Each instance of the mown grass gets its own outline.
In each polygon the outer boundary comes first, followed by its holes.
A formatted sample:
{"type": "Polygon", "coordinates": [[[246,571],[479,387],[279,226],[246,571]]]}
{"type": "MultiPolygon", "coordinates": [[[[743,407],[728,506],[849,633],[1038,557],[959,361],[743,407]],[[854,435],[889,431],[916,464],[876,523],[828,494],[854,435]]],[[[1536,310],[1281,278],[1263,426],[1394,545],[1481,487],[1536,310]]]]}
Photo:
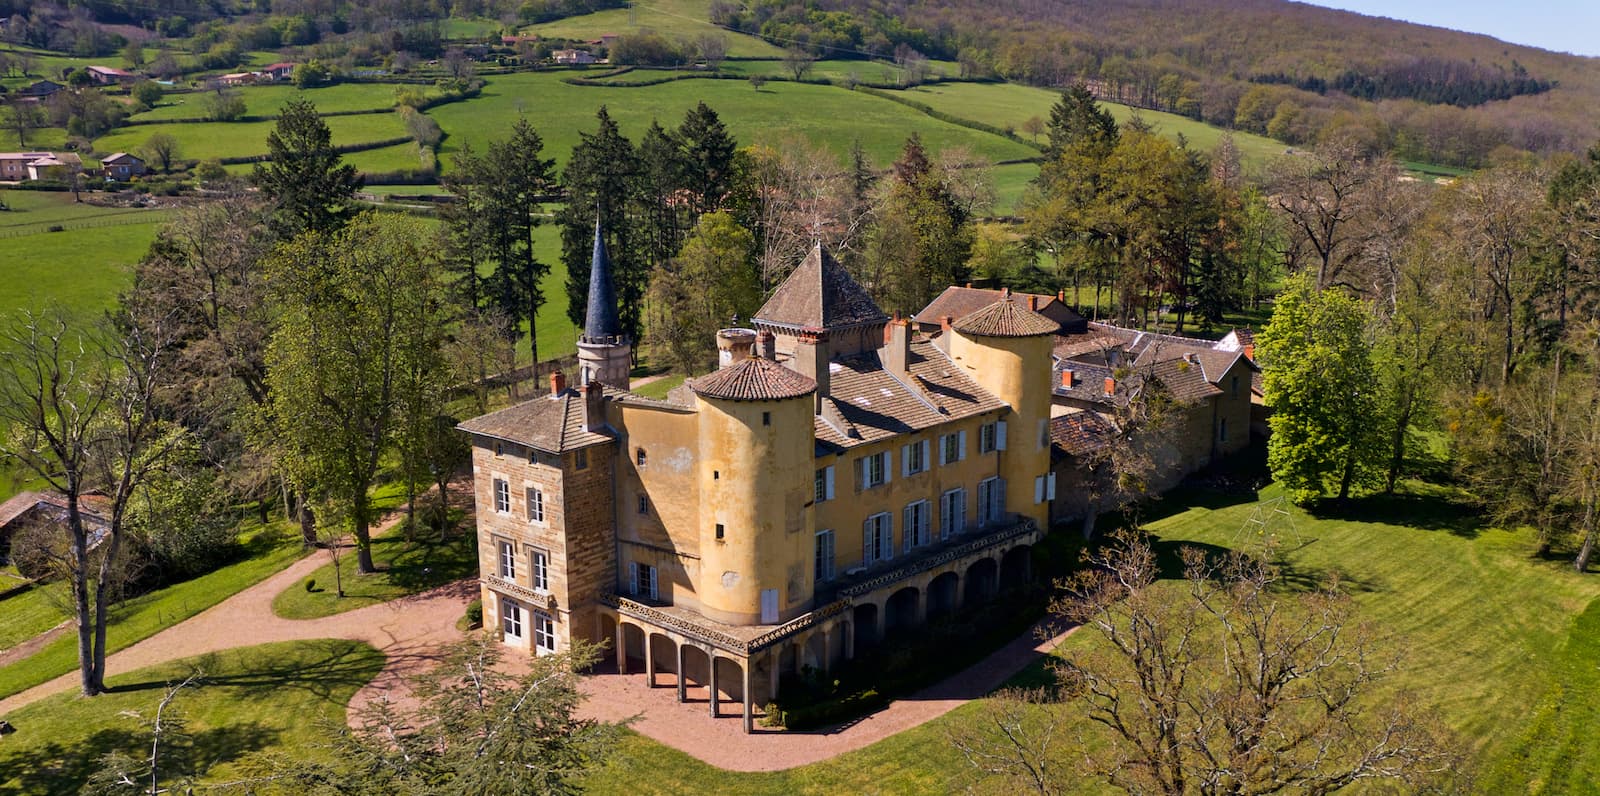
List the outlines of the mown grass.
{"type": "MultiPolygon", "coordinates": [[[[395,103],[397,85],[368,83],[346,83],[325,87],[301,89],[289,84],[256,85],[237,88],[238,95],[246,102],[246,115],[276,115],[291,99],[302,98],[312,101],[320,113],[391,108],[395,103]]],[[[205,103],[206,91],[167,95],[156,107],[130,117],[137,120],[156,120],[206,117],[205,103]]],[[[406,88],[427,88],[414,85],[406,88]]]]}
{"type": "Polygon", "coordinates": [[[652,30],[672,40],[694,39],[704,34],[721,35],[727,40],[727,54],[734,57],[782,58],[783,50],[757,37],[718,28],[709,21],[710,0],[650,0],[649,4],[637,3],[629,8],[608,10],[586,15],[576,16],[527,27],[523,31],[536,33],[543,37],[582,40],[595,40],[606,34],[625,35],[652,30]]]}
{"type": "MultiPolygon", "coordinates": [[[[344,161],[355,166],[358,171],[365,173],[377,173],[432,168],[435,159],[431,150],[424,150],[414,143],[408,142],[381,148],[351,153],[344,155],[344,161]]],[[[427,186],[414,186],[420,188],[427,186]]]]}
{"type": "Polygon", "coordinates": [[[69,693],[51,696],[6,716],[18,731],[0,743],[0,794],[76,793],[97,769],[99,756],[116,750],[137,758],[149,752],[148,722],[169,683],[179,682],[198,668],[206,679],[179,694],[171,709],[185,721],[186,740],[165,748],[163,787],[185,775],[212,782],[227,781],[237,774],[233,763],[250,752],[263,751],[299,759],[326,760],[332,755],[326,743],[328,728],[343,726],[348,700],[381,670],[385,656],[367,643],[326,639],[245,647],[164,664],[109,678],[112,691],[88,700],[69,693]]]}
{"type": "Polygon", "coordinates": [[[887,167],[897,157],[908,135],[917,132],[932,153],[957,143],[994,160],[1034,157],[1037,151],[1016,142],[935,119],[898,103],[833,86],[773,81],[758,91],[743,80],[683,80],[643,87],[594,87],[563,84],[558,73],[524,73],[491,77],[480,98],[444,106],[429,111],[448,135],[443,146],[446,171],[450,166],[450,156],[465,143],[480,151],[488,140],[504,138],[519,115],[526,115],[544,138],[546,154],[563,164],[582,133],[595,130],[595,112],[604,104],[626,135],[636,142],[653,119],[670,128],[678,126],[686,112],[702,100],[715,109],[741,145],[781,146],[791,138],[805,139],[842,157],[857,139],[877,167],[887,167]]]}
{"type": "MultiPolygon", "coordinates": [[[[214,605],[282,569],[304,553],[297,534],[291,534],[285,522],[277,521],[264,528],[257,526],[247,529],[244,555],[238,560],[205,575],[130,599],[114,608],[108,630],[108,649],[112,652],[125,648],[214,605]]],[[[76,636],[68,633],[47,644],[32,656],[0,669],[0,697],[9,696],[74,670],[77,665],[76,636]]]]}
{"type": "MultiPolygon", "coordinates": [[[[330,560],[307,578],[316,585],[309,591],[304,581],[291,585],[273,599],[272,608],[277,615],[290,619],[308,619],[327,616],[389,601],[428,590],[477,573],[478,563],[475,529],[458,523],[441,542],[434,531],[419,526],[413,540],[408,541],[398,527],[372,541],[372,550],[379,572],[363,576],[356,572],[356,550],[345,547],[339,562],[345,597],[338,596],[333,565],[330,560]]],[[[317,554],[329,559],[325,551],[317,554]]]]}
{"type": "MultiPolygon", "coordinates": [[[[1358,500],[1341,512],[1315,516],[1290,508],[1294,528],[1281,519],[1269,526],[1283,542],[1290,585],[1306,586],[1337,570],[1359,606],[1360,616],[1388,638],[1386,649],[1404,649],[1407,661],[1372,697],[1381,702],[1401,689],[1415,694],[1422,711],[1440,719],[1460,736],[1480,792],[1589,793],[1600,778],[1600,749],[1588,741],[1600,713],[1600,674],[1594,663],[1600,652],[1600,578],[1573,574],[1566,562],[1539,559],[1531,534],[1484,528],[1470,510],[1451,502],[1444,491],[1421,486],[1405,496],[1358,500]]],[[[740,774],[719,770],[642,737],[631,734],[618,746],[615,759],[589,782],[593,792],[884,793],[994,791],[994,783],[977,782],[946,740],[948,729],[976,721],[974,706],[966,706],[937,720],[832,760],[772,774],[740,774]]],[[[1261,540],[1246,524],[1258,510],[1270,516],[1281,490],[1271,486],[1255,497],[1186,492],[1151,510],[1148,526],[1163,551],[1181,544],[1258,549],[1261,540]]],[[[1071,726],[1061,738],[1063,763],[1076,753],[1071,726]]],[[[1068,792],[1100,792],[1095,782],[1068,781],[1068,792]]],[[[1091,633],[1070,638],[1068,648],[1096,643],[1091,633]]]]}
{"type": "Polygon", "coordinates": [[[686,379],[685,374],[670,374],[648,384],[632,389],[637,394],[651,398],[664,399],[670,391],[683,384],[686,379]]]}
{"type": "MultiPolygon", "coordinates": [[[[905,96],[942,112],[1002,127],[1010,126],[1021,134],[1024,123],[1033,116],[1048,121],[1050,109],[1060,97],[1060,91],[1012,84],[946,83],[919,87],[906,92],[905,96]]],[[[1174,114],[1134,109],[1125,105],[1103,102],[1099,105],[1124,124],[1136,114],[1169,137],[1185,136],[1191,147],[1208,153],[1227,131],[1174,114]]],[[[1283,154],[1287,145],[1268,138],[1240,131],[1231,132],[1247,167],[1262,168],[1272,158],[1283,154]]]]}
{"type": "MultiPolygon", "coordinates": [[[[95,149],[106,152],[137,150],[152,136],[158,133],[170,134],[179,144],[179,157],[186,159],[206,159],[258,155],[267,153],[266,137],[275,128],[275,121],[223,123],[219,122],[158,124],[119,128],[96,140],[95,149]]],[[[337,146],[396,138],[407,134],[404,123],[397,114],[368,114],[364,115],[328,117],[325,121],[332,134],[332,143],[337,146]]]]}
{"type": "MultiPolygon", "coordinates": [[[[35,585],[0,599],[0,640],[0,652],[7,650],[52,628],[71,617],[70,594],[66,582],[56,582],[35,585]]],[[[10,588],[17,582],[9,578],[0,579],[0,588],[10,588]]]]}
{"type": "Polygon", "coordinates": [[[8,317],[22,309],[41,309],[55,304],[73,314],[92,315],[109,308],[130,280],[130,267],[144,255],[160,226],[171,214],[157,210],[133,211],[73,203],[69,193],[3,191],[0,197],[17,210],[0,214],[0,244],[5,250],[5,279],[0,282],[0,317],[8,317]],[[59,224],[68,229],[50,233],[48,227],[59,224]]]}

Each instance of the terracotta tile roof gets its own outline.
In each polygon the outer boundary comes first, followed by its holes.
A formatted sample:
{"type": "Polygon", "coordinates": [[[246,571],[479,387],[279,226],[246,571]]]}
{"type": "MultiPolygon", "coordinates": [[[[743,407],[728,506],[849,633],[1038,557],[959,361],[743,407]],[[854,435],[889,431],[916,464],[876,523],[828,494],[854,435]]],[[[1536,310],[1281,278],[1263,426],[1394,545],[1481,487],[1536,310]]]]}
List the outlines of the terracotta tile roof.
{"type": "Polygon", "coordinates": [[[1022,305],[1007,294],[1003,294],[1002,298],[977,311],[958,318],[951,327],[964,334],[993,337],[1024,337],[1056,333],[1060,327],[1058,323],[1022,305]]]}
{"type": "Polygon", "coordinates": [[[885,321],[887,317],[866,292],[833,257],[817,244],[805,259],[774,292],[753,318],[758,322],[797,328],[822,329],[885,321]]]}
{"type": "MultiPolygon", "coordinates": [[[[971,314],[1001,299],[1002,290],[994,289],[950,286],[913,317],[919,323],[927,325],[937,325],[942,317],[948,316],[955,319],[971,314]]],[[[1038,312],[1058,324],[1058,331],[1065,333],[1081,331],[1087,322],[1075,311],[1058,300],[1056,296],[1022,293],[1012,293],[1021,303],[1033,298],[1038,312]]]]}
{"type": "Polygon", "coordinates": [[[1113,423],[1097,412],[1081,411],[1052,418],[1048,427],[1053,451],[1073,457],[1081,457],[1103,449],[1114,441],[1117,429],[1113,423]]]}
{"type": "Polygon", "coordinates": [[[762,357],[752,357],[735,364],[686,381],[696,394],[704,397],[740,401],[782,400],[803,396],[814,392],[817,386],[815,380],[762,357]]]}
{"type": "Polygon", "coordinates": [[[597,430],[584,430],[587,413],[583,395],[574,389],[568,389],[557,396],[543,396],[462,422],[456,427],[465,432],[530,446],[547,452],[558,453],[607,442],[612,439],[609,428],[601,424],[597,430]]]}
{"type": "Polygon", "coordinates": [[[830,394],[823,399],[823,413],[815,420],[815,434],[820,451],[826,453],[938,426],[952,421],[1006,408],[1006,404],[973,380],[932,343],[921,339],[910,344],[906,375],[893,374],[885,369],[876,351],[836,359],[830,365],[830,394]]]}
{"type": "Polygon", "coordinates": [[[1053,370],[1053,392],[1058,395],[1088,402],[1111,405],[1125,405],[1129,397],[1130,386],[1125,379],[1115,379],[1115,372],[1110,366],[1073,361],[1057,362],[1053,370]],[[1062,372],[1069,370],[1074,374],[1071,386],[1063,386],[1062,372]],[[1108,396],[1104,388],[1106,378],[1114,378],[1114,393],[1108,396]]]}

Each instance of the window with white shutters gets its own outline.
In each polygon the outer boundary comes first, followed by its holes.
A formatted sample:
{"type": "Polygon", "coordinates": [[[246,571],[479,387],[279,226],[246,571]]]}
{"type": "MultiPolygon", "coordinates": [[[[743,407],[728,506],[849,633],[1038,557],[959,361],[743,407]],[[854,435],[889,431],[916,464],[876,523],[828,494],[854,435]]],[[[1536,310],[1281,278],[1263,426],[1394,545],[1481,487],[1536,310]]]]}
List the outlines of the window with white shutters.
{"type": "Polygon", "coordinates": [[[633,562],[631,582],[631,592],[636,596],[643,597],[653,601],[658,599],[656,571],[654,566],[633,562]]]}
{"type": "Polygon", "coordinates": [[[889,513],[880,513],[868,517],[863,526],[863,563],[868,565],[892,558],[892,521],[889,513]]]}
{"type": "Polygon", "coordinates": [[[509,542],[498,542],[498,572],[500,577],[507,580],[514,580],[516,575],[516,558],[514,545],[509,542]]]}
{"type": "Polygon", "coordinates": [[[980,435],[979,450],[980,454],[987,454],[995,451],[997,434],[996,423],[992,422],[980,425],[980,435]]]}
{"type": "Polygon", "coordinates": [[[915,548],[927,545],[931,541],[930,536],[931,505],[926,499],[907,504],[903,512],[903,549],[908,552],[915,548]]]}
{"type": "Polygon", "coordinates": [[[832,465],[815,470],[815,493],[814,498],[815,502],[822,502],[835,499],[834,467],[832,465]]]}
{"type": "Polygon", "coordinates": [[[965,490],[959,488],[942,493],[940,501],[940,539],[948,539],[963,532],[965,527],[966,499],[965,490]]]}
{"type": "Polygon", "coordinates": [[[924,472],[929,469],[929,456],[930,444],[928,440],[921,440],[902,446],[902,454],[903,476],[909,476],[924,472]]]}
{"type": "Polygon", "coordinates": [[[862,468],[863,488],[871,488],[885,484],[890,480],[890,469],[892,464],[889,452],[884,451],[867,456],[862,459],[863,464],[862,468]]]}
{"type": "Polygon", "coordinates": [[[991,477],[980,482],[978,486],[978,525],[987,526],[999,520],[1004,513],[1004,480],[997,477],[991,477]]]}
{"type": "Polygon", "coordinates": [[[814,579],[818,582],[825,582],[833,579],[835,571],[835,533],[831,530],[823,530],[816,533],[815,542],[814,564],[815,568],[814,579]]]}

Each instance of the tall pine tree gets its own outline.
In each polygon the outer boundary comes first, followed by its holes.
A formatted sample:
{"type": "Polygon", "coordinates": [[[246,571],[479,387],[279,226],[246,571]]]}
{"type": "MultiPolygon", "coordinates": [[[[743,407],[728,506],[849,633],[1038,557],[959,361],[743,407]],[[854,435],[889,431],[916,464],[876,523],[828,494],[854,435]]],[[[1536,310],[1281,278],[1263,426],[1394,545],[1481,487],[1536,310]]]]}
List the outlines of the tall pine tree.
{"type": "Polygon", "coordinates": [[[342,162],[342,157],[331,144],[331,132],[310,100],[294,99],[285,105],[273,131],[266,138],[270,161],[255,166],[254,179],[261,192],[276,206],[269,225],[280,238],[287,239],[306,231],[329,232],[342,226],[351,215],[350,201],[363,182],[353,166],[342,162]]]}
{"type": "Polygon", "coordinates": [[[604,105],[597,114],[598,126],[594,133],[582,133],[562,174],[569,200],[561,215],[563,260],[568,270],[569,317],[575,325],[583,326],[587,297],[594,227],[597,217],[604,231],[606,246],[611,258],[621,320],[626,333],[636,340],[640,338],[642,299],[648,278],[648,263],[639,248],[640,231],[636,198],[640,164],[634,145],[623,136],[604,105]]]}

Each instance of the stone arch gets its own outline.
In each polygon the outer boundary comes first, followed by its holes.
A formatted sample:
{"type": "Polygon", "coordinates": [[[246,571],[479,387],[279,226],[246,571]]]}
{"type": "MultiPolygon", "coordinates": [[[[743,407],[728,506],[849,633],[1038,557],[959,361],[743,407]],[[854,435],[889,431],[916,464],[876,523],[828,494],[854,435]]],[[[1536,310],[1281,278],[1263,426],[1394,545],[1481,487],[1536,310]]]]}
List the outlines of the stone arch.
{"type": "Polygon", "coordinates": [[[884,627],[886,635],[913,629],[921,624],[921,590],[913,586],[908,586],[895,591],[885,603],[884,627]]]}
{"type": "Polygon", "coordinates": [[[960,577],[955,571],[948,571],[936,576],[929,582],[927,598],[927,618],[931,619],[954,612],[960,605],[960,577]]]}
{"type": "Polygon", "coordinates": [[[622,646],[620,653],[625,660],[628,672],[643,672],[645,661],[645,646],[647,642],[646,632],[644,628],[632,622],[624,621],[621,625],[622,646]]]}
{"type": "Polygon", "coordinates": [[[1006,590],[1025,587],[1030,583],[1032,575],[1032,547],[1028,545],[1019,545],[1006,552],[1001,559],[999,571],[999,585],[1006,590]]]}
{"type": "Polygon", "coordinates": [[[969,606],[986,601],[995,593],[998,583],[999,567],[994,559],[986,557],[972,562],[968,567],[963,578],[965,582],[962,598],[962,606],[969,606]]]}
{"type": "Polygon", "coordinates": [[[830,628],[824,628],[807,637],[803,645],[801,659],[801,665],[820,672],[829,668],[831,664],[827,659],[830,653],[829,644],[832,639],[828,638],[830,628]]]}
{"type": "Polygon", "coordinates": [[[677,645],[674,639],[662,633],[657,632],[649,635],[648,641],[650,648],[651,662],[653,666],[654,672],[670,672],[677,676],[677,645]]]}
{"type": "Polygon", "coordinates": [[[717,699],[719,703],[725,701],[742,702],[744,698],[744,672],[743,667],[739,661],[725,656],[713,656],[712,663],[716,671],[717,699]]]}
{"type": "Polygon", "coordinates": [[[881,612],[878,605],[874,603],[862,603],[854,606],[852,624],[855,631],[855,647],[859,650],[863,650],[875,645],[879,640],[879,628],[881,616],[881,612]]]}
{"type": "Polygon", "coordinates": [[[601,664],[609,663],[614,665],[616,659],[617,619],[610,614],[602,613],[598,617],[598,638],[601,645],[608,654],[602,655],[601,664]]]}
{"type": "Polygon", "coordinates": [[[693,644],[684,644],[682,648],[684,664],[684,671],[682,675],[686,683],[692,683],[699,687],[703,687],[709,682],[710,672],[710,664],[707,652],[700,647],[693,644]]]}

